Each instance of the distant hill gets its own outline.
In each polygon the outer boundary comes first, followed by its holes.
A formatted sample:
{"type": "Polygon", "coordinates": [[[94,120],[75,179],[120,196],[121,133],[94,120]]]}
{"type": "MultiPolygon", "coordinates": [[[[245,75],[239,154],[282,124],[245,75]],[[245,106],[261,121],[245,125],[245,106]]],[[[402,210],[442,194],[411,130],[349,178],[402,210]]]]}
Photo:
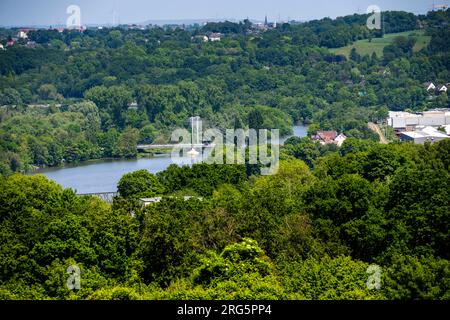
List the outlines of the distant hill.
{"type": "Polygon", "coordinates": [[[396,37],[401,36],[406,36],[413,35],[417,37],[417,42],[414,47],[414,52],[418,52],[425,47],[430,43],[431,37],[425,35],[423,30],[416,30],[412,31],[408,31],[404,32],[387,34],[382,38],[373,38],[371,42],[367,39],[357,41],[350,45],[340,48],[330,49],[333,53],[345,55],[348,59],[352,48],[356,48],[357,53],[358,53],[362,56],[367,55],[371,55],[375,52],[378,57],[382,57],[384,47],[391,44],[396,37]]]}

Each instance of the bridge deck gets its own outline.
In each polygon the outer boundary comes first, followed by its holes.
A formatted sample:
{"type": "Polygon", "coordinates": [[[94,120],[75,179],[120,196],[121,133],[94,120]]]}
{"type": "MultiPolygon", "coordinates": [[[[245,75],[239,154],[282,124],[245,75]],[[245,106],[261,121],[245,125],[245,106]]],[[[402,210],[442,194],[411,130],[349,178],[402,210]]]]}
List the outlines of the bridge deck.
{"type": "Polygon", "coordinates": [[[193,148],[191,147],[198,148],[211,148],[215,147],[215,144],[193,144],[195,145],[187,144],[160,144],[154,145],[148,144],[150,145],[137,145],[137,149],[139,150],[152,149],[165,149],[169,148],[171,149],[176,147],[177,148],[193,148]]]}

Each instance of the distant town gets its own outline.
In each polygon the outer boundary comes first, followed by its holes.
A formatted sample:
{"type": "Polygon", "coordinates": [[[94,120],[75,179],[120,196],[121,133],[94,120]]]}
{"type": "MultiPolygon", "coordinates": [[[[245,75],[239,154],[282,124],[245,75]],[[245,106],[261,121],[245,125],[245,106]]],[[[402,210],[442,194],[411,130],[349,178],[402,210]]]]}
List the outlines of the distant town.
{"type": "MultiPolygon", "coordinates": [[[[30,48],[36,48],[37,45],[35,41],[30,40],[28,34],[31,32],[42,30],[52,31],[61,33],[66,32],[77,32],[82,33],[88,30],[119,29],[126,30],[147,30],[157,28],[162,28],[165,30],[170,30],[179,29],[187,31],[194,31],[199,29],[209,23],[213,23],[220,20],[206,20],[201,22],[193,22],[188,24],[184,23],[169,23],[157,24],[153,23],[143,24],[129,24],[107,25],[99,25],[95,26],[85,25],[68,28],[64,26],[32,27],[27,28],[23,27],[13,27],[9,28],[12,33],[9,37],[0,36],[0,50],[4,50],[15,45],[21,45],[30,48]]],[[[302,22],[292,20],[290,21],[270,22],[266,14],[264,21],[262,22],[256,20],[252,21],[246,19],[243,23],[250,25],[247,34],[257,35],[268,30],[276,28],[283,23],[298,24],[302,22]]],[[[221,33],[211,31],[191,37],[193,41],[198,40],[206,42],[211,41],[211,42],[220,41],[225,35],[221,33]]],[[[230,22],[226,20],[224,23],[230,22]]]]}

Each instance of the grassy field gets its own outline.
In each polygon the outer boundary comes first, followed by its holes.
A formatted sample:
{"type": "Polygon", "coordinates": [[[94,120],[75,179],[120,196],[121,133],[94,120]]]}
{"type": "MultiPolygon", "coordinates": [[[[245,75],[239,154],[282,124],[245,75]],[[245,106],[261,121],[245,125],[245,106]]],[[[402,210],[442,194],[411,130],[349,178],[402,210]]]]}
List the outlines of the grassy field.
{"type": "Polygon", "coordinates": [[[391,44],[394,38],[400,36],[404,36],[415,35],[417,39],[416,44],[413,49],[416,52],[420,50],[428,45],[431,37],[425,36],[423,30],[418,30],[414,31],[410,31],[398,33],[387,34],[382,38],[374,38],[371,43],[366,39],[357,41],[350,45],[343,47],[334,49],[330,49],[333,53],[345,55],[347,57],[349,57],[350,52],[353,47],[355,47],[358,53],[362,56],[367,55],[371,55],[375,52],[378,57],[382,57],[383,53],[383,48],[388,45],[391,44]]]}

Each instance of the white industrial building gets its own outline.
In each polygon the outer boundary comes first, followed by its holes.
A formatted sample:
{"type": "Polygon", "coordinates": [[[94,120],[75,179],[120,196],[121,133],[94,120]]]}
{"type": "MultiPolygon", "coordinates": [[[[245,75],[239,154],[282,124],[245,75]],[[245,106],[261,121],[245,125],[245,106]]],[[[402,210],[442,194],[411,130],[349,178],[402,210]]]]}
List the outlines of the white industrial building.
{"type": "Polygon", "coordinates": [[[402,112],[389,111],[389,116],[387,120],[387,124],[392,127],[401,141],[411,141],[418,144],[422,144],[426,142],[433,143],[445,139],[450,138],[447,131],[450,127],[450,109],[436,109],[418,113],[413,113],[401,111],[402,112]],[[438,130],[438,128],[444,129],[444,132],[438,130]]]}
{"type": "Polygon", "coordinates": [[[387,120],[387,124],[393,128],[395,132],[412,131],[418,126],[429,126],[438,127],[443,126],[450,125],[450,109],[437,109],[418,113],[400,112],[390,111],[389,116],[387,120]]]}
{"type": "Polygon", "coordinates": [[[411,141],[417,144],[422,144],[426,142],[430,142],[431,143],[440,141],[446,139],[450,138],[450,136],[447,135],[433,127],[430,126],[426,127],[416,127],[416,131],[406,131],[400,133],[400,141],[411,141]]]}

